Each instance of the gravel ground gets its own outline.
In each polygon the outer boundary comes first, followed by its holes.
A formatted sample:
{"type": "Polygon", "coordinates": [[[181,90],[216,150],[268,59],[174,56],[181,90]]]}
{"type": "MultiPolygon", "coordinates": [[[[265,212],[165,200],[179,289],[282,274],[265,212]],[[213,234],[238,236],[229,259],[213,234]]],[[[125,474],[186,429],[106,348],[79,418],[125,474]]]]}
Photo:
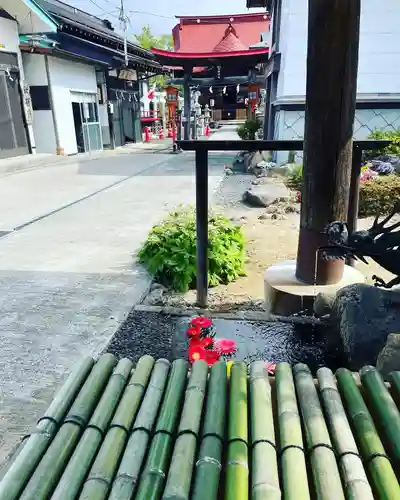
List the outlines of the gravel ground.
{"type": "MultiPolygon", "coordinates": [[[[249,362],[258,359],[277,362],[284,361],[294,364],[299,362],[306,363],[314,373],[320,366],[327,366],[334,370],[340,366],[346,366],[343,354],[338,347],[329,342],[329,335],[325,327],[317,327],[309,325],[297,325],[285,323],[252,321],[242,321],[222,319],[214,319],[214,323],[217,333],[217,337],[234,339],[238,346],[238,351],[233,359],[242,360],[249,362]]],[[[133,310],[119,330],[115,335],[106,350],[119,358],[128,357],[136,361],[143,355],[148,354],[156,358],[165,358],[170,360],[187,357],[186,330],[189,318],[133,310]]]]}
{"type": "Polygon", "coordinates": [[[176,318],[162,314],[142,312],[132,309],[127,318],[115,334],[107,347],[105,351],[114,354],[118,359],[127,357],[135,362],[142,356],[146,354],[153,356],[155,359],[164,358],[170,360],[174,359],[172,352],[172,341],[175,330],[176,318]]]}

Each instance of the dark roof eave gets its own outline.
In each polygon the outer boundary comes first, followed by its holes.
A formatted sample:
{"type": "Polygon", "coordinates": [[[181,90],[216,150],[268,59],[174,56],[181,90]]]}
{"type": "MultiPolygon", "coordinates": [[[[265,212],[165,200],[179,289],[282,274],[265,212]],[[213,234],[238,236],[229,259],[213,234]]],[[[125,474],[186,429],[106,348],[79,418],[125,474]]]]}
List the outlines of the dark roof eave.
{"type": "MultiPolygon", "coordinates": [[[[54,16],[62,21],[62,24],[71,25],[69,26],[77,27],[88,33],[97,35],[98,36],[120,44],[124,42],[123,38],[113,34],[108,35],[103,32],[91,27],[86,26],[79,22],[74,20],[72,20],[63,16],[54,14],[54,16]]],[[[133,43],[128,41],[127,46],[131,49],[141,54],[141,58],[142,57],[154,60],[154,56],[152,52],[145,49],[133,43]]]]}

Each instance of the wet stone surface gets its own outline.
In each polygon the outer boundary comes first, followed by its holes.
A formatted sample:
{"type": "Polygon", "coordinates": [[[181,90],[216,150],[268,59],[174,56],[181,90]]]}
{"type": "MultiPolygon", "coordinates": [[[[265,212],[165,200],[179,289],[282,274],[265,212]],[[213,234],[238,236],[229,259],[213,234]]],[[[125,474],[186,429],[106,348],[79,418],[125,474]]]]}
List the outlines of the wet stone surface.
{"type": "MultiPolygon", "coordinates": [[[[274,322],[242,321],[222,319],[213,319],[217,333],[216,338],[226,338],[233,339],[237,342],[238,350],[233,359],[242,360],[249,362],[258,359],[274,362],[280,362],[284,361],[294,364],[299,362],[306,363],[314,374],[320,366],[326,366],[334,370],[341,366],[347,366],[342,350],[330,342],[329,332],[327,327],[274,322]]],[[[190,318],[185,317],[171,316],[155,313],[132,311],[127,319],[118,332],[114,336],[106,351],[121,357],[129,357],[135,361],[145,354],[149,354],[156,358],[164,357],[170,360],[187,357],[186,329],[190,318]]]]}

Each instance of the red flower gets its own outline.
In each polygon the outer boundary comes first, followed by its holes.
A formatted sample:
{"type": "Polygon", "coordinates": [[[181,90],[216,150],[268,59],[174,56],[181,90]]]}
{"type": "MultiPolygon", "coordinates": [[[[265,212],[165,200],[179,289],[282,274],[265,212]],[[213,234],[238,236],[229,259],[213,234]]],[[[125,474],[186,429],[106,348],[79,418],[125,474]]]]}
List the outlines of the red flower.
{"type": "Polygon", "coordinates": [[[191,322],[191,326],[194,327],[204,328],[208,328],[212,325],[212,321],[208,318],[204,317],[195,317],[191,322]]]}
{"type": "Polygon", "coordinates": [[[206,356],[206,350],[201,345],[199,342],[194,342],[189,345],[189,360],[193,363],[196,361],[201,360],[205,360],[206,356]]]}
{"type": "Polygon", "coordinates": [[[210,366],[214,364],[220,360],[220,354],[217,352],[213,350],[205,350],[205,360],[208,364],[210,366]]]}
{"type": "Polygon", "coordinates": [[[213,347],[213,338],[208,336],[203,338],[200,341],[203,347],[206,348],[213,347]]]}
{"type": "Polygon", "coordinates": [[[221,355],[230,355],[234,354],[237,350],[237,345],[235,341],[231,339],[219,339],[215,341],[214,346],[215,350],[221,355]]]}
{"type": "Polygon", "coordinates": [[[191,339],[196,338],[200,338],[201,332],[201,331],[200,327],[196,326],[193,326],[188,328],[186,333],[188,338],[191,339]]]}
{"type": "Polygon", "coordinates": [[[266,361],[265,364],[267,368],[268,372],[270,375],[274,375],[275,374],[276,364],[271,362],[266,361]]]}

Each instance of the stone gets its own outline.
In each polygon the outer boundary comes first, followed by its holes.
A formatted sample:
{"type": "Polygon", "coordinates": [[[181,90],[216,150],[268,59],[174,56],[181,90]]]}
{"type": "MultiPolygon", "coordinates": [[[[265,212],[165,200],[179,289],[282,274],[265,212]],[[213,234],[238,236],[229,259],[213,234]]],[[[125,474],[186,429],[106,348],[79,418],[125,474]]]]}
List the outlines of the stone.
{"type": "Polygon", "coordinates": [[[313,307],[314,313],[316,317],[322,317],[331,314],[333,304],[335,299],[335,295],[333,294],[318,293],[315,298],[313,307]]]}
{"type": "Polygon", "coordinates": [[[265,220],[270,219],[272,218],[272,214],[268,213],[264,213],[262,214],[257,218],[260,220],[265,220]]]}
{"type": "Polygon", "coordinates": [[[159,283],[155,282],[151,285],[150,289],[151,291],[158,290],[158,289],[166,291],[166,287],[159,283]]]}
{"type": "Polygon", "coordinates": [[[256,207],[267,207],[273,203],[279,201],[284,201],[290,198],[290,192],[283,184],[277,183],[269,183],[271,184],[254,185],[250,188],[246,190],[243,196],[243,201],[247,202],[250,205],[256,207]]]}
{"type": "Polygon", "coordinates": [[[165,289],[164,287],[162,288],[157,288],[153,290],[149,293],[145,299],[144,303],[147,305],[162,305],[164,301],[163,302],[163,298],[165,289]]]}
{"type": "Polygon", "coordinates": [[[400,291],[395,289],[387,290],[364,284],[353,284],[345,287],[338,291],[332,306],[331,321],[333,332],[338,332],[342,340],[344,350],[347,355],[352,368],[357,370],[366,365],[376,365],[378,355],[385,345],[389,334],[400,331],[400,291]]]}
{"type": "Polygon", "coordinates": [[[396,371],[400,371],[400,332],[398,333],[393,333],[389,334],[386,344],[378,356],[376,366],[377,368],[386,379],[390,372],[396,371]]]}

